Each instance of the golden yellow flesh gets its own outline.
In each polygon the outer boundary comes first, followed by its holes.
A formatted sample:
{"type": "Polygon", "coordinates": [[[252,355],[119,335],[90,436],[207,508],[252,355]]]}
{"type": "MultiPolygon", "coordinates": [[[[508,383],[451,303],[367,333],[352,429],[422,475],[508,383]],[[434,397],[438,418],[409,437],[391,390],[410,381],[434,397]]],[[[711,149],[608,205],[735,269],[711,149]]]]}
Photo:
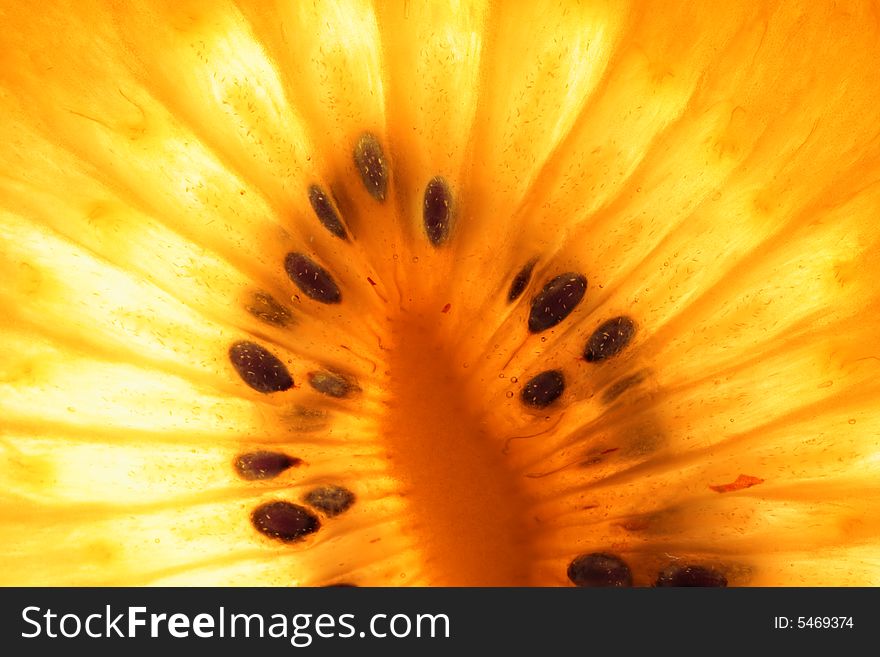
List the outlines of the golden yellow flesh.
{"type": "Polygon", "coordinates": [[[647,585],[671,562],[719,568],[733,585],[880,585],[880,285],[880,85],[880,7],[876,2],[836,3],[490,2],[151,2],[140,5],[79,2],[39,8],[8,0],[0,8],[0,340],[0,539],[4,584],[161,584],[300,585],[567,584],[567,564],[581,552],[614,552],[630,563],[636,584],[647,585]],[[299,542],[283,543],[257,533],[249,515],[261,502],[301,503],[308,490],[325,483],[346,486],[358,496],[354,506],[299,542]],[[548,279],[568,270],[588,277],[587,295],[563,323],[538,335],[527,332],[529,303],[548,279]],[[229,362],[228,347],[241,339],[261,344],[282,359],[297,384],[292,390],[264,395],[247,387],[229,362]],[[329,270],[342,292],[341,305],[323,305],[302,294],[283,271],[289,252],[303,252],[329,270]],[[432,247],[421,224],[424,186],[439,174],[453,191],[454,226],[447,245],[432,247]],[[633,317],[639,332],[622,355],[598,365],[582,360],[585,342],[600,323],[619,314],[633,317]],[[369,196],[353,163],[352,149],[365,131],[376,135],[386,154],[391,180],[384,203],[369,196]],[[269,448],[304,460],[274,479],[247,481],[235,474],[236,455],[269,448]],[[566,374],[564,396],[541,412],[523,406],[519,392],[531,376],[556,367],[566,374]],[[320,225],[309,203],[308,187],[331,190],[352,239],[343,242],[320,225]],[[356,377],[360,392],[346,399],[327,398],[308,386],[308,375],[323,369],[356,377]],[[289,326],[272,326],[247,311],[255,294],[268,294],[291,309],[289,326]],[[532,258],[538,258],[530,286],[514,305],[506,301],[511,278],[532,258]],[[608,387],[633,375],[640,382],[608,402],[608,387]],[[728,491],[740,476],[760,483],[728,491]]]}

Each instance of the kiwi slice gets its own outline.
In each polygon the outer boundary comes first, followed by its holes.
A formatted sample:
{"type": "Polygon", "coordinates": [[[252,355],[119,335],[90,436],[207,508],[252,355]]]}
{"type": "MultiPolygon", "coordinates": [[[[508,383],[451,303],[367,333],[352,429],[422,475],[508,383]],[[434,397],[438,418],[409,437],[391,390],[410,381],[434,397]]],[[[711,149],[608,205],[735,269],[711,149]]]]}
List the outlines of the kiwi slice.
{"type": "Polygon", "coordinates": [[[0,308],[0,535],[3,584],[752,586],[880,584],[880,393],[878,247],[880,86],[875,83],[880,44],[875,7],[868,3],[757,6],[753,3],[527,3],[174,2],[4,8],[0,74],[0,308]]]}

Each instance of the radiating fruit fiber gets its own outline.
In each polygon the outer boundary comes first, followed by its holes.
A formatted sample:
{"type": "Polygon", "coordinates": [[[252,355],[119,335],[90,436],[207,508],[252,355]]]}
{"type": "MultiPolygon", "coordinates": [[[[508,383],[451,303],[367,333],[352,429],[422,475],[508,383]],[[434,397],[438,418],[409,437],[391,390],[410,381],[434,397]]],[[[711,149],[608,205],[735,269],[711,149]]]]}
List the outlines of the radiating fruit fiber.
{"type": "Polygon", "coordinates": [[[271,1],[27,2],[2,0],[0,48],[0,583],[7,585],[423,585],[678,586],[879,585],[880,581],[880,7],[877,2],[705,2],[271,1]]]}

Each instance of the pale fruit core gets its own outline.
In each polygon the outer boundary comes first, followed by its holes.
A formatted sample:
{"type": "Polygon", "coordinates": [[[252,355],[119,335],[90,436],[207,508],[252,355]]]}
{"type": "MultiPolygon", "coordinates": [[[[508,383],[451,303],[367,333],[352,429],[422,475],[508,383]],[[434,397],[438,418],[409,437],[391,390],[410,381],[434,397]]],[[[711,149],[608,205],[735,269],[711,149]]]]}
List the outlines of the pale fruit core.
{"type": "Polygon", "coordinates": [[[424,551],[425,569],[435,586],[506,586],[527,585],[531,560],[525,525],[528,500],[516,484],[516,475],[507,467],[497,440],[493,440],[478,403],[468,395],[467,370],[454,358],[456,337],[438,331],[435,308],[430,312],[410,309],[390,319],[393,345],[388,353],[391,405],[382,428],[382,438],[388,446],[392,474],[402,482],[402,493],[412,514],[412,528],[417,546],[424,551]]]}

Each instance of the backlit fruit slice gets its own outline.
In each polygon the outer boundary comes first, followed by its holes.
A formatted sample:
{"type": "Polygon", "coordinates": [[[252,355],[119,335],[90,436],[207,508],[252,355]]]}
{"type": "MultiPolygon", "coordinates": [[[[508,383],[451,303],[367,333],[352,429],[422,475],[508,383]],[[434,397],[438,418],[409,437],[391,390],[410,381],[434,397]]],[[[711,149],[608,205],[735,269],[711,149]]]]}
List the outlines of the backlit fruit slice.
{"type": "Polygon", "coordinates": [[[159,0],[135,6],[94,0],[40,7],[5,2],[0,40],[0,418],[0,583],[7,585],[528,585],[631,586],[880,585],[880,222],[880,112],[878,7],[872,2],[789,4],[632,2],[299,2],[159,0]]]}

